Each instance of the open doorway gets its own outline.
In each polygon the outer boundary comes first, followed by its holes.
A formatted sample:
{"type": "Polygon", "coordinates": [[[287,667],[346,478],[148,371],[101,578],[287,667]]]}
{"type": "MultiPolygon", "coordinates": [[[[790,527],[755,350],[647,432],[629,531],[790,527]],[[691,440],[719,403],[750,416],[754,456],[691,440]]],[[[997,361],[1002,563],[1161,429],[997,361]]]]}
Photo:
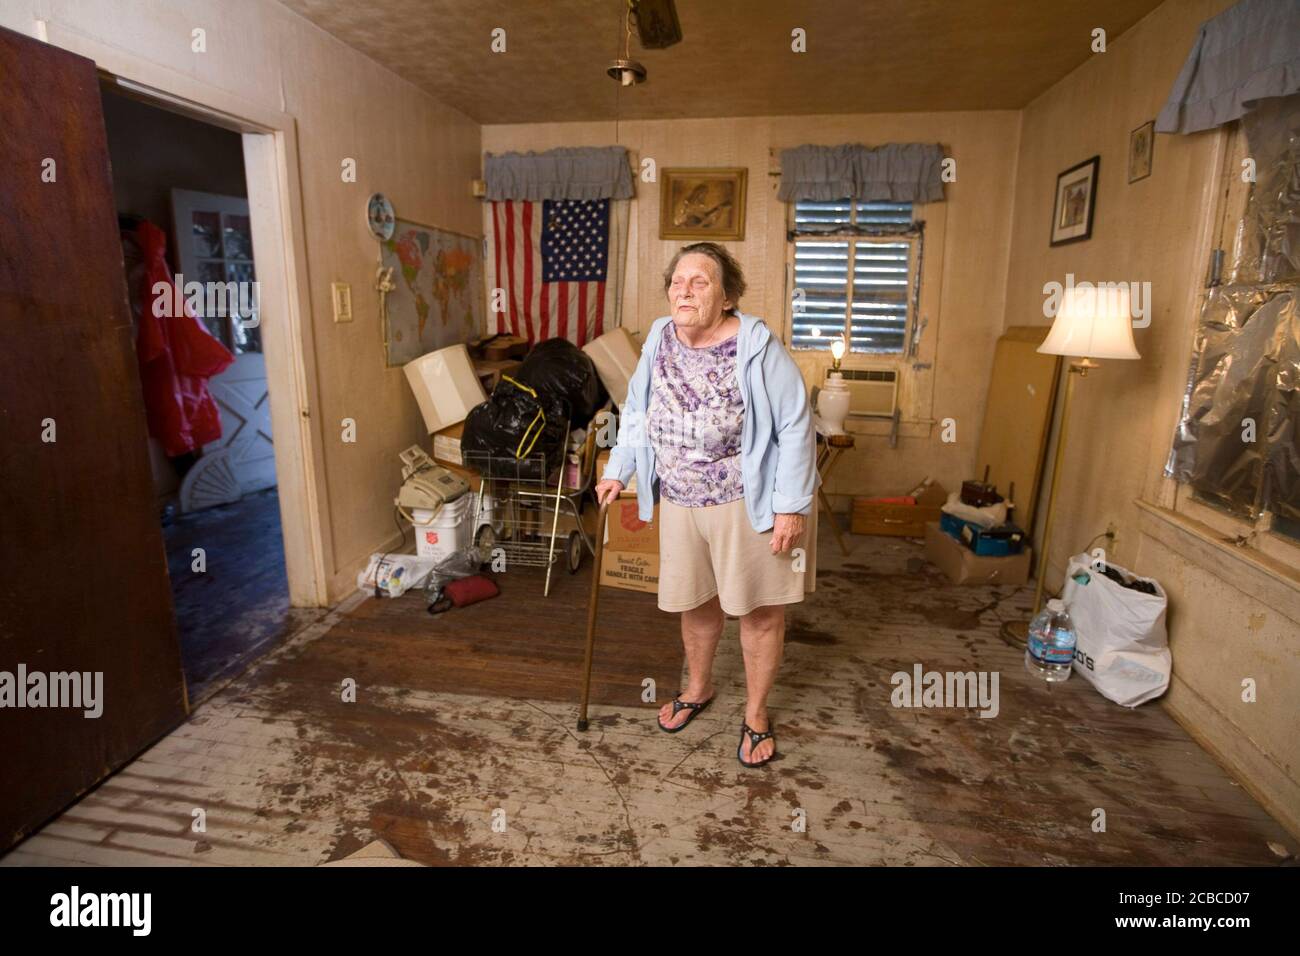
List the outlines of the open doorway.
{"type": "Polygon", "coordinates": [[[270,411],[270,388],[262,345],[257,276],[241,134],[125,96],[108,83],[101,90],[137,357],[143,388],[154,496],[165,542],[184,673],[191,703],[198,701],[320,610],[291,608],[270,411]],[[159,295],[157,282],[177,283],[178,295],[159,295]]]}

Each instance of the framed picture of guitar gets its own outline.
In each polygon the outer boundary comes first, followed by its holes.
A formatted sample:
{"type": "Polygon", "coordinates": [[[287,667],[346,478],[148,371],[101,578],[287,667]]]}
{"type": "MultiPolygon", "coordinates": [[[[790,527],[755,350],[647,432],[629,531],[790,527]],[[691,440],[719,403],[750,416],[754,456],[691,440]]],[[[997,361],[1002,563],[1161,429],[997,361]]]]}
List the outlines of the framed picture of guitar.
{"type": "Polygon", "coordinates": [[[659,238],[727,241],[744,239],[747,168],[666,168],[660,170],[660,187],[661,201],[659,238]]]}

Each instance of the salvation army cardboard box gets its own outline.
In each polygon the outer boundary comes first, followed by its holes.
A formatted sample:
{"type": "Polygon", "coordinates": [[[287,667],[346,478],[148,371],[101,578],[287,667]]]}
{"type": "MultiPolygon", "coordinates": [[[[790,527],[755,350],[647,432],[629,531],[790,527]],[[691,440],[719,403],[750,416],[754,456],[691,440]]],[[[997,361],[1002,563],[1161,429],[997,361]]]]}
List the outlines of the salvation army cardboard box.
{"type": "MultiPolygon", "coordinates": [[[[602,556],[602,585],[652,593],[657,593],[659,566],[659,505],[655,506],[650,522],[642,521],[639,517],[634,487],[626,489],[608,508],[602,556]]],[[[598,457],[597,479],[604,469],[608,456],[608,450],[598,457]]]]}
{"type": "Polygon", "coordinates": [[[659,555],[633,551],[622,551],[606,549],[602,554],[601,584],[607,586],[649,593],[657,593],[659,573],[659,555]]]}

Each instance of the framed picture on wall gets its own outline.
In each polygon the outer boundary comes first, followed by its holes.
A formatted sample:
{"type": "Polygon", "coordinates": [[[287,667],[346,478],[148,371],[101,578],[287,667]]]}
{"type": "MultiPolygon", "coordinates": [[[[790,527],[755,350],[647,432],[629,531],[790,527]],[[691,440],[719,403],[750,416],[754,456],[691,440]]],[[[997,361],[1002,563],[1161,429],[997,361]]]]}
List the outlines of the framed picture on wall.
{"type": "Polygon", "coordinates": [[[1088,239],[1091,235],[1095,210],[1095,202],[1099,165],[1099,156],[1095,156],[1060,173],[1057,180],[1050,245],[1055,246],[1088,239]]]}
{"type": "Polygon", "coordinates": [[[1151,120],[1131,132],[1130,137],[1128,167],[1128,182],[1132,183],[1148,177],[1151,173],[1154,137],[1154,120],[1151,120]]]}
{"type": "Polygon", "coordinates": [[[747,168],[683,168],[669,169],[660,169],[660,185],[661,203],[659,239],[740,240],[744,238],[747,168]]]}

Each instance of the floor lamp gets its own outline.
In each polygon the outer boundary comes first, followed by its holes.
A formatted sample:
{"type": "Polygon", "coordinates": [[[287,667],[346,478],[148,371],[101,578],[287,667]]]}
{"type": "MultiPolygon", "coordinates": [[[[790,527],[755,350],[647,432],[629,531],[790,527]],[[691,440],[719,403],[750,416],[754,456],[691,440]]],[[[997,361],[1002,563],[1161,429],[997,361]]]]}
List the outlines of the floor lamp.
{"type": "Polygon", "coordinates": [[[1133,341],[1129,291],[1126,284],[1106,284],[1099,288],[1089,283],[1066,288],[1049,334],[1037,351],[1044,354],[1078,357],[1069,364],[1048,499],[1042,544],[1038,556],[1034,605],[1029,620],[1005,622],[1000,631],[1008,643],[1025,646],[1030,622],[1041,612],[1057,494],[1067,436],[1071,401],[1076,381],[1100,366],[1094,359],[1134,360],[1140,357],[1133,341]]]}

